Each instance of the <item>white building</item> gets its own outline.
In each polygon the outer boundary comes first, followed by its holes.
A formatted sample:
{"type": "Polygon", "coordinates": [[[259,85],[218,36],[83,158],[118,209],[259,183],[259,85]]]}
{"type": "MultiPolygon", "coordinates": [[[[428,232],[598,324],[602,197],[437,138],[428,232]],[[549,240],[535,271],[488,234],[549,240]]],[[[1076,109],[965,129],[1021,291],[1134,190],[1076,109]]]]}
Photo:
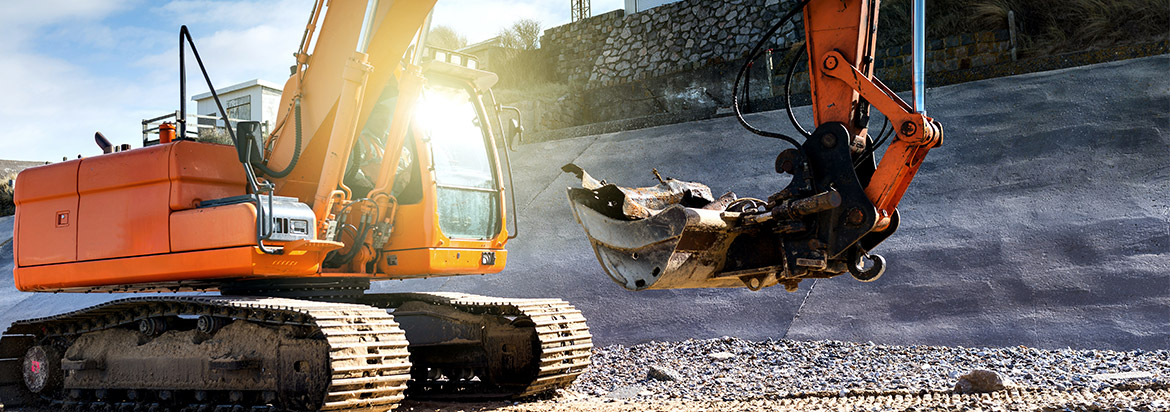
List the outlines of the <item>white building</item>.
{"type": "MultiPolygon", "coordinates": [[[[217,89],[220,101],[232,121],[244,120],[267,122],[271,126],[276,120],[282,91],[280,85],[264,80],[256,79],[245,82],[217,89]]],[[[208,116],[219,117],[219,111],[210,91],[191,97],[197,103],[196,114],[202,116],[208,116]]],[[[210,120],[200,119],[200,124],[210,124],[210,120]]]]}

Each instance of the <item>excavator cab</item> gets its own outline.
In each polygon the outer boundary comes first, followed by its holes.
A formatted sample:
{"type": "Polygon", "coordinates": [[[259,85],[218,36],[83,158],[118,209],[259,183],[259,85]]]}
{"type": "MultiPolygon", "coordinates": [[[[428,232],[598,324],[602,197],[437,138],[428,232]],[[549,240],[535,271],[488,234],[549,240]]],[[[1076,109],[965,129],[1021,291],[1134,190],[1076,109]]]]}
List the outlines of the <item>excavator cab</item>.
{"type": "Polygon", "coordinates": [[[506,211],[505,173],[511,174],[498,153],[506,153],[501,119],[489,90],[497,80],[496,74],[437,59],[424,64],[423,73],[427,80],[420,93],[399,162],[400,171],[396,175],[394,195],[397,200],[396,227],[377,260],[378,276],[406,277],[499,272],[505,266],[507,253],[504,246],[510,236],[505,224],[506,211]]]}

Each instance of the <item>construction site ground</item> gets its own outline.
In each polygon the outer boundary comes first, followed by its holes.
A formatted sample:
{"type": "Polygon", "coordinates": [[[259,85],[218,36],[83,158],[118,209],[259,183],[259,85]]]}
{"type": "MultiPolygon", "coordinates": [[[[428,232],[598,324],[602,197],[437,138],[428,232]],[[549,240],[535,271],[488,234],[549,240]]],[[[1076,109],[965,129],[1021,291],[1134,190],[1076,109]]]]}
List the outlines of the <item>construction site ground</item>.
{"type": "MultiPolygon", "coordinates": [[[[885,345],[1062,350],[1105,350],[1132,353],[1170,348],[1170,77],[1170,54],[928,89],[926,108],[946,128],[946,142],[930,154],[901,205],[901,230],[876,250],[890,261],[886,275],[875,283],[858,283],[847,276],[803,283],[795,294],[776,287],[753,293],[747,289],[628,292],[606,278],[569,210],[564,191],[574,180],[558,168],[572,161],[599,177],[628,186],[654,185],[653,167],[664,176],[707,183],[715,192],[734,191],[742,196],[766,197],[787,182],[772,171],[774,156],[786,147],[782,141],[750,135],[730,117],[631,131],[522,145],[512,155],[520,237],[509,243],[509,267],[501,274],[378,283],[376,291],[457,291],[507,297],[558,297],[583,310],[599,348],[730,336],[747,341],[841,341],[885,345]]],[[[674,398],[656,393],[626,397],[609,396],[618,386],[595,390],[574,389],[544,400],[458,404],[404,403],[399,410],[537,410],[541,411],[646,410],[739,410],[784,409],[794,402],[783,397],[724,400],[722,396],[674,398]]],[[[1111,400],[1109,393],[1145,398],[1135,410],[1170,410],[1164,385],[1168,367],[1164,352],[1147,365],[1128,365],[1155,378],[1128,391],[1080,385],[1026,387],[1002,401],[963,397],[953,409],[1046,410],[1048,399],[1077,410],[1107,410],[1131,407],[1111,400]]],[[[12,287],[11,216],[0,221],[0,326],[17,319],[61,313],[125,295],[22,294],[12,287]]],[[[749,115],[748,120],[766,129],[795,134],[782,111],[749,115]]],[[[1125,373],[1126,360],[1092,373],[1125,373]]],[[[887,410],[908,410],[913,402],[891,400],[887,410]]],[[[797,108],[797,117],[811,123],[810,108],[797,108]]],[[[954,384],[948,374],[929,392],[954,384]]],[[[834,403],[850,393],[825,393],[834,403]]],[[[879,129],[883,118],[875,113],[871,126],[879,129]]],[[[645,375],[629,378],[628,386],[645,380],[645,375]]],[[[804,367],[791,364],[792,374],[804,367]]]]}

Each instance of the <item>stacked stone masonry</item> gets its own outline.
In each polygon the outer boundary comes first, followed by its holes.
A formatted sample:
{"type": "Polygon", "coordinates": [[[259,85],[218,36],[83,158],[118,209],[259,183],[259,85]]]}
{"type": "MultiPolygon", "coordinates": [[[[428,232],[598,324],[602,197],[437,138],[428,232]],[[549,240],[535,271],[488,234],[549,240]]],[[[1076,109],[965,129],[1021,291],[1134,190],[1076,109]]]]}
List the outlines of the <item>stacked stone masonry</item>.
{"type": "MultiPolygon", "coordinates": [[[[573,23],[546,30],[541,40],[542,47],[549,51],[557,78],[580,90],[604,87],[697,69],[711,64],[743,59],[771,25],[797,2],[792,0],[733,0],[718,2],[699,0],[685,0],[628,15],[618,10],[573,23]]],[[[930,72],[949,71],[994,65],[1010,59],[1008,31],[997,31],[959,35],[932,40],[928,46],[927,65],[930,72]]],[[[783,50],[803,40],[803,24],[798,13],[765,47],[783,50]]],[[[878,67],[891,68],[908,64],[910,57],[909,45],[878,50],[878,67]]]]}
{"type": "MultiPolygon", "coordinates": [[[[927,45],[926,62],[928,85],[931,73],[942,73],[991,66],[1011,61],[1011,45],[1008,30],[1000,30],[950,36],[940,39],[930,40],[927,45]]],[[[903,46],[876,50],[876,75],[885,83],[898,90],[909,89],[909,68],[912,57],[910,44],[908,44],[903,46]]]]}
{"type": "MultiPolygon", "coordinates": [[[[526,121],[532,131],[542,131],[610,121],[664,115],[708,116],[730,105],[734,76],[753,48],[771,26],[796,4],[797,0],[732,0],[722,1],[685,0],[627,15],[620,10],[546,30],[541,40],[542,53],[553,70],[555,80],[569,85],[570,94],[557,99],[520,103],[531,113],[526,121]]],[[[931,40],[927,48],[927,69],[930,75],[991,66],[1011,60],[1009,36],[1006,31],[966,34],[931,40]]],[[[783,92],[783,81],[791,48],[803,41],[803,23],[799,14],[764,45],[774,51],[757,61],[751,73],[751,102],[745,110],[765,110],[776,107],[776,101],[783,92]]],[[[909,89],[910,46],[880,48],[875,54],[877,77],[896,90],[909,89]]],[[[808,85],[805,64],[800,64],[793,82],[794,103],[807,104],[808,85]]]]}
{"type": "MultiPolygon", "coordinates": [[[[620,10],[603,14],[584,20],[546,30],[541,40],[542,48],[550,50],[557,78],[571,85],[586,89],[608,86],[695,69],[711,64],[743,58],[775,22],[797,2],[793,0],[730,0],[724,1],[684,0],[629,15],[620,10]]],[[[799,16],[785,25],[766,47],[784,49],[803,39],[803,24],[799,16]]]]}

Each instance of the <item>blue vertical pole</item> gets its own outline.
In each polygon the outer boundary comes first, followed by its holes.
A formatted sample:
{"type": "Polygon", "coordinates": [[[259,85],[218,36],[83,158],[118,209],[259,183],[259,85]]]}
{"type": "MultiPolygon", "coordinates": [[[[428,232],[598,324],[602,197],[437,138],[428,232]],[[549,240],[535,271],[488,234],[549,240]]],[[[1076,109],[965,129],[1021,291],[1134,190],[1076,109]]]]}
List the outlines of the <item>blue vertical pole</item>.
{"type": "Polygon", "coordinates": [[[918,113],[925,113],[925,100],[924,96],[925,88],[924,84],[925,70],[925,0],[913,0],[912,13],[912,24],[913,28],[912,39],[912,72],[913,106],[914,111],[918,113]]]}

